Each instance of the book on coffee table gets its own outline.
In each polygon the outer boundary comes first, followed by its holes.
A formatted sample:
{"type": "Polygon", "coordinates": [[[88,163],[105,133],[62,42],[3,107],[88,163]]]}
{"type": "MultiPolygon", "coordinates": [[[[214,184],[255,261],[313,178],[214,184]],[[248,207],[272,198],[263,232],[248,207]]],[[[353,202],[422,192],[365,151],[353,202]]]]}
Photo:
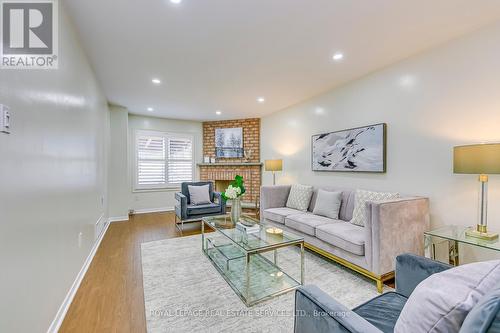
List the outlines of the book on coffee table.
{"type": "Polygon", "coordinates": [[[258,233],[260,230],[260,226],[259,224],[255,224],[252,226],[247,226],[239,222],[236,224],[236,228],[247,233],[258,233]]]}

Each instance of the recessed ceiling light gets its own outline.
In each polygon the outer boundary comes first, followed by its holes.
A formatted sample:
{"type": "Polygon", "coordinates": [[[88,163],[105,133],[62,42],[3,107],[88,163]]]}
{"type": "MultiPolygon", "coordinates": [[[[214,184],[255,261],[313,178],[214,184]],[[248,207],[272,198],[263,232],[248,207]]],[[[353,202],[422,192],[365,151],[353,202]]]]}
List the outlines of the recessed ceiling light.
{"type": "Polygon", "coordinates": [[[147,111],[151,112],[155,110],[153,109],[155,108],[149,107],[148,106],[147,111]]]}
{"type": "Polygon", "coordinates": [[[157,78],[153,78],[152,81],[152,83],[157,85],[161,84],[161,80],[157,78]]]}
{"type": "Polygon", "coordinates": [[[317,115],[321,115],[325,114],[325,109],[321,107],[317,107],[315,110],[315,112],[317,115]]]}
{"type": "Polygon", "coordinates": [[[343,59],[344,55],[341,53],[338,52],[334,54],[332,58],[334,59],[332,60],[339,61],[342,59],[343,59]]]}
{"type": "Polygon", "coordinates": [[[265,98],[263,97],[258,97],[257,100],[258,103],[264,103],[265,102],[265,98]]]}
{"type": "Polygon", "coordinates": [[[171,3],[175,4],[179,4],[183,1],[181,0],[170,0],[171,3]]]}
{"type": "Polygon", "coordinates": [[[218,109],[215,113],[217,114],[215,115],[220,115],[223,113],[219,110],[218,109]]]}
{"type": "Polygon", "coordinates": [[[415,85],[416,81],[416,80],[415,76],[411,75],[403,75],[399,80],[399,84],[404,87],[411,87],[415,85]]]}

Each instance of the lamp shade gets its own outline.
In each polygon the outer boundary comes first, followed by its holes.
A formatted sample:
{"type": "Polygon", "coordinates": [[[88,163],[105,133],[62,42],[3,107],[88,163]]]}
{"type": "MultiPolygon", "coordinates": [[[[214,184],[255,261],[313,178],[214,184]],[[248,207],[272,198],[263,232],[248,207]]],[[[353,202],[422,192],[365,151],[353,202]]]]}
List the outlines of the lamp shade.
{"type": "Polygon", "coordinates": [[[465,174],[500,174],[500,143],[496,143],[492,144],[481,144],[461,146],[454,147],[454,173],[465,174]]]}
{"type": "Polygon", "coordinates": [[[283,163],[284,162],[280,159],[276,159],[278,160],[266,160],[265,163],[265,170],[268,171],[282,171],[283,163]]]}

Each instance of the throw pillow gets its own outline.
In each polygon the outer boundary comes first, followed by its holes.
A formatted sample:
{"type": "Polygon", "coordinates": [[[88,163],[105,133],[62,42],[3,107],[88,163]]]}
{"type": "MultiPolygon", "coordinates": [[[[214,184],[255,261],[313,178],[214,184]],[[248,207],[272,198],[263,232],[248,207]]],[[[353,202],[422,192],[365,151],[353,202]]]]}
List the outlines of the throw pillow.
{"type": "Polygon", "coordinates": [[[338,219],[341,205],[342,197],[342,192],[331,192],[320,189],[319,188],[318,192],[313,212],[313,214],[328,217],[334,219],[338,219]]]}
{"type": "Polygon", "coordinates": [[[193,205],[198,205],[211,203],[209,191],[209,186],[208,184],[206,185],[198,186],[188,185],[188,189],[190,197],[190,203],[193,205]]]}
{"type": "Polygon", "coordinates": [[[286,207],[303,211],[307,211],[313,192],[313,187],[304,185],[294,184],[291,188],[286,205],[286,207]]]}
{"type": "Polygon", "coordinates": [[[392,193],[376,192],[361,190],[356,190],[355,197],[355,203],[354,207],[353,216],[350,222],[353,224],[364,227],[367,216],[366,211],[366,203],[370,201],[383,201],[396,199],[400,197],[399,193],[392,193]]]}
{"type": "Polygon", "coordinates": [[[487,333],[500,332],[500,285],[497,285],[496,288],[490,291],[484,296],[479,301],[468,314],[463,323],[459,332],[462,333],[468,333],[472,332],[479,333],[487,333]]]}
{"type": "Polygon", "coordinates": [[[444,332],[458,332],[464,320],[469,312],[488,291],[495,287],[500,279],[500,260],[495,260],[464,265],[431,275],[417,286],[406,303],[396,323],[394,333],[410,332],[414,333],[427,332],[431,333],[444,332]]]}

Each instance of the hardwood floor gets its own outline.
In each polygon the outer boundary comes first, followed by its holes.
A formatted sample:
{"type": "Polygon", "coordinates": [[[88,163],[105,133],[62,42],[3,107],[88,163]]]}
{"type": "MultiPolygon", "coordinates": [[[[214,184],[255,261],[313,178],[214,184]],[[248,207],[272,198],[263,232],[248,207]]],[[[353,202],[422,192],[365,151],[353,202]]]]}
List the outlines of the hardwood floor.
{"type": "MultiPolygon", "coordinates": [[[[112,223],[109,228],[86,274],[61,327],[60,332],[118,332],[123,333],[130,332],[137,333],[146,332],[146,328],[142,277],[141,254],[140,247],[141,243],[181,236],[174,224],[174,213],[155,213],[130,216],[130,221],[112,223]]],[[[197,234],[201,232],[199,223],[185,224],[184,236],[197,234]]],[[[394,287],[393,281],[389,286],[394,287]]]]}
{"type": "MultiPolygon", "coordinates": [[[[140,245],[140,243],[181,236],[174,224],[174,213],[164,213],[144,214],[131,216],[130,221],[112,223],[109,228],[92,262],[72,303],[59,332],[146,332],[140,245]]],[[[184,236],[200,234],[200,223],[185,224],[184,236]]]]}

